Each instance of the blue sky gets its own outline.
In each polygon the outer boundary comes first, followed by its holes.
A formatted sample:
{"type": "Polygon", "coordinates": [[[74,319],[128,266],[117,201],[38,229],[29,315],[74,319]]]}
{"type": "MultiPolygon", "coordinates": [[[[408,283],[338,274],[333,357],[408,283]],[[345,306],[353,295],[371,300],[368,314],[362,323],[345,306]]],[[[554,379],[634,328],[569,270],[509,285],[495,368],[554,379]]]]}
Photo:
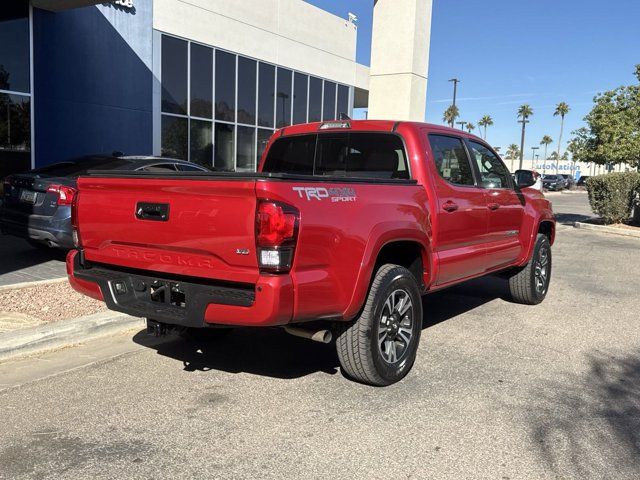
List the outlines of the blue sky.
{"type": "MultiPolygon", "coordinates": [[[[633,74],[634,65],[640,62],[640,0],[532,0],[433,0],[433,7],[426,121],[442,124],[442,113],[451,102],[452,86],[447,80],[453,77],[459,78],[458,103],[462,120],[475,122],[485,114],[493,116],[494,126],[489,128],[487,140],[493,145],[504,147],[511,143],[520,144],[520,125],[515,121],[518,105],[529,103],[535,114],[527,128],[526,154],[531,154],[530,146],[537,145],[543,135],[548,134],[557,142],[560,120],[552,115],[558,101],[566,101],[572,109],[565,121],[564,150],[570,131],[583,125],[582,119],[592,106],[592,98],[596,92],[635,82],[633,74]]],[[[350,10],[358,16],[358,41],[357,62],[369,65],[373,0],[306,0],[317,6],[345,18],[350,10]]]]}

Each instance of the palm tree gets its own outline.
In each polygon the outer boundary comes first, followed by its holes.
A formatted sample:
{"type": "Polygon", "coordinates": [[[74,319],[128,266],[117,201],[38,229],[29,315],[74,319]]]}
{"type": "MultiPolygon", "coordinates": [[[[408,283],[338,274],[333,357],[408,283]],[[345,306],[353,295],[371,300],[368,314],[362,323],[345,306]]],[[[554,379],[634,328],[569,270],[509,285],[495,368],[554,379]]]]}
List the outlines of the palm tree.
{"type": "Polygon", "coordinates": [[[466,127],[469,133],[471,133],[476,127],[473,123],[469,122],[466,125],[466,127]]]}
{"type": "Polygon", "coordinates": [[[515,159],[519,157],[520,153],[520,151],[517,145],[518,144],[511,144],[507,147],[506,158],[507,159],[511,160],[511,171],[513,171],[513,164],[515,159]]]}
{"type": "Polygon", "coordinates": [[[548,135],[544,135],[541,141],[540,140],[540,145],[544,145],[544,154],[543,169],[543,173],[545,173],[547,157],[547,153],[548,145],[550,145],[553,141],[553,139],[548,135]]]}
{"type": "Polygon", "coordinates": [[[506,157],[507,159],[511,159],[512,160],[519,157],[519,149],[517,145],[518,144],[510,144],[507,148],[506,157]]]}
{"type": "MultiPolygon", "coordinates": [[[[561,122],[559,138],[558,143],[558,148],[557,152],[559,158],[560,156],[561,144],[562,140],[563,128],[564,118],[566,114],[570,111],[569,105],[565,102],[561,102],[557,104],[557,105],[553,115],[561,117],[561,122]]],[[[556,175],[558,170],[556,166],[556,175]]]]}
{"type": "Polygon", "coordinates": [[[487,132],[487,128],[488,126],[492,126],[494,123],[491,116],[489,115],[484,115],[478,122],[479,127],[484,127],[484,137],[483,137],[486,141],[487,132]]]}
{"type": "Polygon", "coordinates": [[[520,147],[519,164],[519,169],[522,169],[523,163],[523,156],[525,141],[525,133],[526,123],[528,123],[528,118],[533,115],[533,111],[529,104],[524,104],[519,107],[517,117],[522,124],[521,143],[520,147]]]}
{"type": "Polygon", "coordinates": [[[443,121],[447,123],[453,128],[455,120],[459,117],[459,111],[458,107],[454,105],[450,105],[445,111],[443,115],[443,121]]]}

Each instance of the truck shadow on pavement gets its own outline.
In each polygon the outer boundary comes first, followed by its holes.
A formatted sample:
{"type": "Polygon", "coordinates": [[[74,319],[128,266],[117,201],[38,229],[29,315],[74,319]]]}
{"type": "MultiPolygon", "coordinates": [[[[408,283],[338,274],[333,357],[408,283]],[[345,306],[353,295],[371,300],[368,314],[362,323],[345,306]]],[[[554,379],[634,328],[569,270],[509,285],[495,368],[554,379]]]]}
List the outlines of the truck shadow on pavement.
{"type": "Polygon", "coordinates": [[[595,219],[595,218],[599,218],[593,215],[589,215],[569,213],[557,213],[555,214],[557,222],[563,225],[568,225],[572,226],[576,222],[583,222],[595,219]]]}
{"type": "MultiPolygon", "coordinates": [[[[156,350],[158,354],[182,362],[185,372],[217,370],[233,373],[245,372],[263,376],[285,379],[297,378],[318,372],[322,372],[333,375],[339,372],[339,364],[334,343],[322,344],[292,336],[277,328],[238,328],[222,339],[205,341],[187,340],[172,334],[162,339],[158,339],[149,335],[144,331],[138,332],[133,339],[138,344],[156,350]]],[[[509,294],[504,280],[496,277],[486,277],[438,292],[423,297],[423,330],[498,298],[504,298],[509,294]]]]}
{"type": "Polygon", "coordinates": [[[598,351],[588,356],[589,370],[585,375],[566,374],[546,384],[539,390],[532,392],[531,398],[535,399],[536,405],[529,405],[527,409],[532,427],[531,435],[548,467],[560,478],[597,478],[638,479],[640,470],[640,351],[629,355],[613,355],[598,351]]]}

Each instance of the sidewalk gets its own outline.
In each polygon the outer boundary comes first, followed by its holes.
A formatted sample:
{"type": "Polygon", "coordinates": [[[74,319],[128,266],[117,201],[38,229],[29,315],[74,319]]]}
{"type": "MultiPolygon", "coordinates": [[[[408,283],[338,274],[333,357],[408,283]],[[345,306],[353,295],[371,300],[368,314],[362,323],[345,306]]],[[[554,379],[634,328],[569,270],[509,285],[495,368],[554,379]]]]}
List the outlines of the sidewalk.
{"type": "Polygon", "coordinates": [[[47,280],[66,277],[65,252],[61,250],[51,249],[40,249],[32,247],[25,241],[19,238],[7,235],[0,235],[0,270],[0,286],[9,285],[20,283],[47,280]]]}

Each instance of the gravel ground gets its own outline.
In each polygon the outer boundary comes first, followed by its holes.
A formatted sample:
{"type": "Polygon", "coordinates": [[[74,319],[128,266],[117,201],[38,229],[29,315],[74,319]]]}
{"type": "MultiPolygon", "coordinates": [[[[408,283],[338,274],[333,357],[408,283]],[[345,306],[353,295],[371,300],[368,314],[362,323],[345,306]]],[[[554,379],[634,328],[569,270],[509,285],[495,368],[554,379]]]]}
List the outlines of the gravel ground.
{"type": "Polygon", "coordinates": [[[95,313],[106,310],[104,303],[94,300],[75,291],[66,282],[62,282],[0,292],[0,318],[4,312],[17,313],[38,319],[40,323],[47,323],[65,319],[78,317],[95,313]]]}

